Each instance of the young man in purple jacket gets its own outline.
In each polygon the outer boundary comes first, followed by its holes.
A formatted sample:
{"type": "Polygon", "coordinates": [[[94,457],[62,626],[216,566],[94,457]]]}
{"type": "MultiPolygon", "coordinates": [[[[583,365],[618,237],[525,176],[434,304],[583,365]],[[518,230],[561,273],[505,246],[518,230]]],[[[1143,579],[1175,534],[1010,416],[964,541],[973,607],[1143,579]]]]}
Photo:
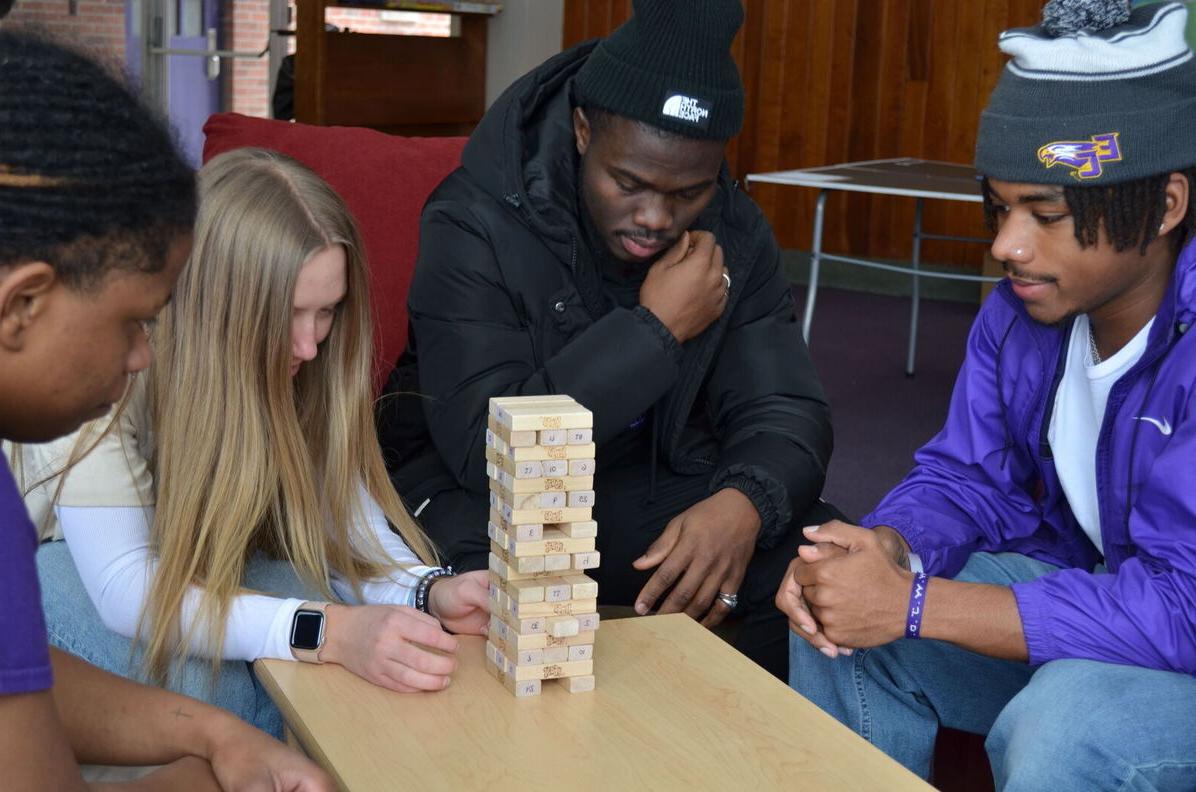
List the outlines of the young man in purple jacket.
{"type": "Polygon", "coordinates": [[[916,455],[916,467],[858,527],[835,522],[805,530],[816,545],[801,548],[776,598],[791,620],[791,686],[915,772],[927,777],[939,724],[984,735],[999,790],[1196,789],[1196,338],[1189,330],[1196,319],[1196,195],[1196,61],[1184,38],[1186,11],[1178,2],[1127,10],[1125,1],[1055,2],[1046,7],[1042,26],[1005,32],[1000,45],[1011,59],[981,120],[976,151],[988,215],[996,233],[992,251],[1008,274],[975,320],[945,428],[916,455]]]}

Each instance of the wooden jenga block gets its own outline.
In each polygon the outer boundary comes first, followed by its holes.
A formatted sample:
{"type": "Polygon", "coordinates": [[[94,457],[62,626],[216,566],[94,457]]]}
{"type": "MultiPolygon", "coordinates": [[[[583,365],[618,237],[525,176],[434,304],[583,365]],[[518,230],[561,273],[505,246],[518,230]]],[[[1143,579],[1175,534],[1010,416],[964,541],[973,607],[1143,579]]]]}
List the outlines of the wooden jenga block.
{"type": "Polygon", "coordinates": [[[567,437],[567,430],[561,429],[547,429],[539,432],[539,444],[542,446],[562,446],[566,445],[567,437]]]}
{"type": "Polygon", "coordinates": [[[500,433],[498,436],[505,441],[507,445],[511,448],[529,447],[538,445],[538,436],[536,432],[531,430],[519,431],[509,431],[505,434],[500,433]]]}
{"type": "MultiPolygon", "coordinates": [[[[505,504],[515,513],[535,510],[562,509],[566,507],[568,496],[574,494],[561,491],[547,491],[516,493],[511,492],[497,482],[491,481],[490,502],[491,507],[503,514],[502,508],[497,507],[499,503],[505,504]]],[[[541,522],[537,520],[507,520],[512,523],[529,522],[541,522]]]]}
{"type": "Polygon", "coordinates": [[[517,405],[530,405],[537,404],[558,405],[562,404],[571,405],[577,405],[576,401],[570,396],[562,394],[541,394],[539,395],[515,396],[503,396],[491,397],[488,401],[488,415],[497,415],[499,410],[502,406],[517,405]]]}
{"type": "Polygon", "coordinates": [[[568,662],[570,653],[572,646],[557,646],[545,648],[543,651],[543,663],[561,663],[568,662]]]}
{"type": "MultiPolygon", "coordinates": [[[[589,597],[577,597],[573,596],[574,587],[572,583],[563,578],[555,578],[544,582],[543,587],[544,602],[561,602],[573,599],[589,599],[589,597]]],[[[594,598],[596,598],[596,586],[595,591],[594,598]]]]}
{"type": "Polygon", "coordinates": [[[571,677],[561,680],[560,684],[562,684],[568,692],[573,693],[591,692],[595,690],[595,675],[584,675],[580,676],[571,677]]]}
{"type": "Polygon", "coordinates": [[[542,464],[545,476],[548,477],[568,477],[569,460],[565,459],[560,460],[545,460],[542,464]]]}
{"type": "Polygon", "coordinates": [[[568,661],[593,660],[593,644],[582,644],[568,647],[568,661]]]}
{"type": "MultiPolygon", "coordinates": [[[[547,617],[540,616],[522,619],[512,617],[507,623],[513,630],[522,635],[545,633],[547,630],[547,617]]],[[[575,623],[578,621],[573,619],[575,623]]]]}
{"type": "MultiPolygon", "coordinates": [[[[543,631],[555,637],[562,637],[575,636],[581,632],[579,618],[571,616],[548,616],[543,618],[542,629],[533,631],[538,632],[543,631]]],[[[521,628],[520,633],[527,632],[521,628]]],[[[535,621],[531,619],[524,621],[535,621]]]]}
{"type": "Polygon", "coordinates": [[[592,429],[586,428],[576,428],[568,430],[567,437],[567,445],[582,445],[592,443],[592,429]]]}
{"type": "MultiPolygon", "coordinates": [[[[538,569],[528,572],[520,572],[516,567],[511,565],[509,556],[501,558],[495,551],[496,545],[492,544],[489,562],[489,569],[505,580],[511,581],[518,580],[536,580],[556,576],[558,572],[546,572],[543,567],[543,560],[530,557],[518,559],[521,564],[538,565],[538,569]]],[[[504,547],[503,554],[507,552],[504,547]]]]}
{"type": "Polygon", "coordinates": [[[523,604],[541,602],[545,601],[546,593],[546,588],[543,581],[529,580],[519,580],[511,581],[499,578],[491,572],[491,581],[506,592],[511,601],[523,604]]]}
{"type": "Polygon", "coordinates": [[[519,542],[511,542],[508,538],[508,549],[516,558],[525,556],[538,555],[586,553],[594,551],[596,541],[596,537],[571,538],[556,530],[548,529],[543,532],[543,538],[537,541],[519,542]]]}
{"type": "Polygon", "coordinates": [[[541,524],[567,522],[591,520],[592,510],[588,508],[538,508],[520,509],[514,508],[510,502],[496,497],[496,493],[491,490],[492,505],[507,523],[522,524],[537,523],[541,524]]]}
{"type": "Polygon", "coordinates": [[[497,405],[494,416],[499,425],[513,432],[532,430],[539,431],[547,429],[572,429],[593,428],[593,413],[576,403],[568,404],[562,402],[557,404],[544,403],[540,404],[503,404],[497,405]]]}
{"type": "Polygon", "coordinates": [[[505,574],[498,569],[494,570],[507,580],[518,579],[511,574],[512,570],[515,574],[531,577],[536,573],[542,573],[546,571],[545,556],[528,556],[517,558],[511,555],[506,548],[492,541],[489,549],[507,568],[505,574]]]}
{"type": "Polygon", "coordinates": [[[583,614],[576,617],[579,625],[579,632],[593,632],[598,630],[599,626],[599,615],[595,612],[588,614],[583,614]]]}
{"type": "MultiPolygon", "coordinates": [[[[585,575],[569,575],[562,578],[571,587],[570,596],[573,599],[596,599],[598,594],[598,583],[585,575]]],[[[547,600],[547,586],[545,589],[545,597],[547,600]]]]}
{"type": "Polygon", "coordinates": [[[554,679],[592,674],[593,670],[593,660],[547,664],[539,666],[514,666],[514,676],[517,681],[554,679]]]}
{"type": "Polygon", "coordinates": [[[561,602],[549,602],[543,601],[523,603],[516,602],[500,590],[500,596],[505,597],[506,608],[516,619],[525,619],[537,616],[568,616],[593,613],[597,609],[596,600],[568,600],[561,602]]]}
{"type": "Polygon", "coordinates": [[[583,552],[572,555],[572,568],[578,570],[583,570],[595,568],[600,565],[600,554],[597,550],[592,552],[583,552]]]}
{"type": "Polygon", "coordinates": [[[567,492],[567,505],[572,508],[594,508],[596,497],[594,490],[582,490],[580,491],[571,491],[567,492]]]}
{"type": "Polygon", "coordinates": [[[489,477],[493,480],[497,481],[502,489],[516,494],[549,491],[593,490],[593,476],[576,476],[528,478],[522,479],[516,478],[504,470],[495,468],[496,474],[489,477]]]}
{"type": "MultiPolygon", "coordinates": [[[[570,570],[573,557],[569,554],[553,554],[543,556],[544,570],[548,572],[558,572],[570,570]]],[[[578,555],[585,555],[584,553],[578,555]]]]}
{"type": "Polygon", "coordinates": [[[513,654],[529,649],[550,649],[567,648],[574,645],[594,644],[595,632],[579,632],[576,636],[556,637],[543,633],[519,634],[499,616],[492,615],[488,639],[506,652],[513,654]]]}
{"type": "Polygon", "coordinates": [[[565,536],[571,538],[581,538],[596,537],[598,528],[596,521],[591,520],[578,522],[555,524],[546,528],[558,530],[565,536]]]}
{"type": "Polygon", "coordinates": [[[568,473],[570,477],[576,477],[593,476],[596,472],[596,463],[594,459],[570,459],[568,462],[568,473]]]}
{"type": "Polygon", "coordinates": [[[517,698],[531,697],[540,695],[542,691],[542,683],[539,679],[523,680],[516,679],[512,676],[508,675],[503,679],[505,687],[517,698]]]}
{"type": "Polygon", "coordinates": [[[509,545],[509,537],[507,533],[499,524],[492,520],[488,522],[487,530],[487,534],[490,539],[501,546],[505,547],[509,545]]]}
{"type": "MultiPolygon", "coordinates": [[[[519,652],[515,654],[515,662],[516,666],[543,665],[545,662],[545,649],[527,649],[519,652]]],[[[573,659],[581,660],[590,658],[589,653],[585,656],[579,656],[573,659]]],[[[567,655],[572,652],[572,648],[566,648],[567,655]]]]}
{"type": "Polygon", "coordinates": [[[543,538],[544,525],[540,523],[512,524],[503,519],[502,515],[492,509],[489,513],[489,520],[504,531],[507,535],[509,544],[513,536],[515,541],[535,541],[543,538]]]}
{"type": "MultiPolygon", "coordinates": [[[[512,448],[495,435],[495,443],[487,443],[486,459],[501,467],[509,463],[514,464],[537,461],[565,461],[577,459],[590,460],[595,459],[596,445],[592,443],[584,445],[544,446],[538,445],[512,448]]],[[[492,432],[488,429],[488,437],[492,432]]],[[[513,469],[508,472],[515,473],[513,469]]]]}

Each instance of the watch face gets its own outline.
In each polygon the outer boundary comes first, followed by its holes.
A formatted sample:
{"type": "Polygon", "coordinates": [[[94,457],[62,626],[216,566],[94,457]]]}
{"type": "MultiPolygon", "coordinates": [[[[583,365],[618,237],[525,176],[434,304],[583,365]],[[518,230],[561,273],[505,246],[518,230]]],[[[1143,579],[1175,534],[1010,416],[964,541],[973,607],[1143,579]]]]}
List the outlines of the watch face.
{"type": "Polygon", "coordinates": [[[321,643],[324,614],[317,611],[301,611],[295,612],[290,643],[293,648],[304,650],[316,650],[321,647],[321,643]]]}

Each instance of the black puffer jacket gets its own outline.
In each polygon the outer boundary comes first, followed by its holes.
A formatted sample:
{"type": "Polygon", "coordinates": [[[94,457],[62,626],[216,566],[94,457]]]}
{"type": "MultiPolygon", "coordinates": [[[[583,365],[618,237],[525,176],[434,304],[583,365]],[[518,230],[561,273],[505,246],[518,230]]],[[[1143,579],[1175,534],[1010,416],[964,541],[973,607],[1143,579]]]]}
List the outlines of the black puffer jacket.
{"type": "Polygon", "coordinates": [[[464,150],[463,163],[430,197],[422,215],[420,250],[409,301],[413,342],[392,377],[390,391],[418,388],[432,444],[416,452],[412,439],[382,430],[400,491],[412,506],[450,487],[485,492],[484,432],[489,396],[566,393],[593,411],[600,468],[603,444],[651,410],[653,460],[683,474],[713,472],[712,491],[729,485],[744,491],[757,507],[764,521],[759,543],[766,548],[820,493],[832,444],[828,407],[795,319],[791,291],[780,271],[776,240],[757,206],[722,172],[716,198],[694,226],[712,231],[722,246],[733,285],[722,319],[682,347],[646,308],[622,309],[605,293],[577,217],[577,156],[572,134],[570,82],[593,46],[587,43],[556,56],[512,86],[487,113],[464,150]]]}

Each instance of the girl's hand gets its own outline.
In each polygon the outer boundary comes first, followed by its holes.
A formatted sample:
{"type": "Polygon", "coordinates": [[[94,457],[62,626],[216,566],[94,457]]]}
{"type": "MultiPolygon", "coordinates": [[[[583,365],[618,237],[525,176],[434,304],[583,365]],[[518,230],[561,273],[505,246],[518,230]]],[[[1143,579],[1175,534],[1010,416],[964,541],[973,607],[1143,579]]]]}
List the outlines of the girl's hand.
{"type": "Polygon", "coordinates": [[[439,620],[446,630],[459,634],[485,635],[490,619],[489,608],[488,577],[486,571],[476,571],[454,576],[435,579],[429,593],[429,609],[439,620]]]}
{"type": "Polygon", "coordinates": [[[410,607],[389,605],[329,605],[326,610],[326,642],[320,654],[321,660],[340,664],[358,676],[377,685],[400,692],[433,691],[447,687],[458,663],[452,655],[457,649],[457,640],[444,631],[436,618],[410,607]]]}

